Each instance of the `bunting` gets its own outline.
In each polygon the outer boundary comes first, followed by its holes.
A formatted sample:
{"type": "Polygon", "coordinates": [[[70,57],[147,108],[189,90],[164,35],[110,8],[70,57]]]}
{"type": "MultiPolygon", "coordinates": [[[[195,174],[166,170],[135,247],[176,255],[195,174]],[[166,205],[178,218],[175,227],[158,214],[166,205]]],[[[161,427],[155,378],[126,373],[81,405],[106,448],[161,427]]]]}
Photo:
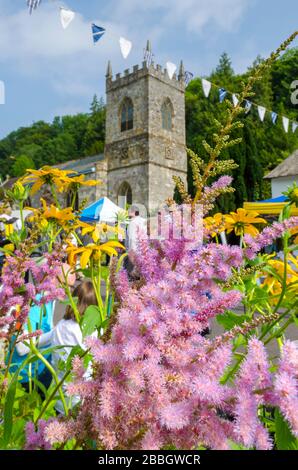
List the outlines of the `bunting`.
{"type": "Polygon", "coordinates": [[[177,69],[177,67],[174,63],[170,62],[167,62],[166,64],[166,68],[170,79],[172,79],[177,69]]]}
{"type": "Polygon", "coordinates": [[[289,127],[289,119],[287,117],[283,116],[282,119],[283,126],[286,133],[288,133],[289,127]]]}
{"type": "Polygon", "coordinates": [[[258,108],[258,112],[260,120],[263,122],[265,117],[266,112],[266,108],[262,106],[259,105],[258,108]]]}
{"type": "Polygon", "coordinates": [[[96,44],[102,37],[105,33],[105,29],[101,27],[96,25],[97,24],[92,23],[91,28],[92,26],[92,31],[94,44],[96,44]]]}
{"type": "Polygon", "coordinates": [[[131,51],[132,47],[132,42],[122,37],[121,36],[119,40],[120,48],[121,52],[124,59],[126,59],[129,55],[131,51]]]}
{"type": "Polygon", "coordinates": [[[219,91],[219,100],[221,104],[224,100],[227,94],[227,92],[224,88],[220,88],[219,91]]]}
{"type": "Polygon", "coordinates": [[[252,106],[252,102],[248,100],[245,100],[245,111],[247,115],[250,111],[252,106]]]}
{"type": "Polygon", "coordinates": [[[71,10],[61,7],[60,10],[60,16],[61,22],[63,29],[67,29],[67,28],[74,19],[75,17],[75,12],[71,10]]]}
{"type": "Polygon", "coordinates": [[[232,94],[232,99],[234,107],[236,107],[238,105],[239,101],[239,100],[235,94],[232,94]]]}
{"type": "Polygon", "coordinates": [[[276,124],[277,118],[278,117],[277,113],[276,113],[272,111],[271,114],[272,123],[275,124],[276,124]]]}
{"type": "Polygon", "coordinates": [[[41,1],[42,0],[27,0],[27,4],[29,13],[31,15],[33,11],[33,10],[38,9],[36,8],[40,5],[41,1]]]}
{"type": "Polygon", "coordinates": [[[205,79],[202,79],[202,85],[204,94],[207,99],[209,95],[210,94],[211,86],[211,82],[205,79]]]}

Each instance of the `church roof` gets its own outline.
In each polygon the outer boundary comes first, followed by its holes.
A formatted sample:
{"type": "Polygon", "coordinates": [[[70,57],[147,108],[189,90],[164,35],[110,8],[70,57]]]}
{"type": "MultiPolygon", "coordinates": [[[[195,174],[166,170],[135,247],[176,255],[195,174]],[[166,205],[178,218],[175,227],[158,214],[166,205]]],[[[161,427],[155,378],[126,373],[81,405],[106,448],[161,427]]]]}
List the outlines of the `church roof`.
{"type": "Polygon", "coordinates": [[[71,171],[71,170],[80,174],[87,174],[95,172],[94,167],[96,163],[103,160],[104,158],[104,154],[100,154],[94,156],[68,161],[63,163],[54,165],[56,167],[62,170],[66,170],[71,171]]]}
{"type": "Polygon", "coordinates": [[[264,177],[267,179],[272,179],[280,177],[293,176],[298,176],[298,148],[296,151],[287,158],[274,169],[267,175],[264,177]]]}

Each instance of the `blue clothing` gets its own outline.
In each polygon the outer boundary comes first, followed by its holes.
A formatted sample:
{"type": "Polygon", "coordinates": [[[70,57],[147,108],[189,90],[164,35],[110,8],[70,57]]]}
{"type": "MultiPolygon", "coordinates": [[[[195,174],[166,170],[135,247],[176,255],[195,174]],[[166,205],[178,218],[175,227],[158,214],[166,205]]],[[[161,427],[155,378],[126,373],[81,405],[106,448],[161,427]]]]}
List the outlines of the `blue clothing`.
{"type": "MultiPolygon", "coordinates": [[[[28,317],[30,321],[33,332],[37,330],[41,330],[45,333],[48,333],[53,327],[53,303],[49,303],[43,306],[32,305],[28,317]]],[[[21,364],[28,356],[26,355],[19,355],[16,349],[14,349],[13,355],[11,363],[10,372],[12,375],[18,369],[21,364]]],[[[43,373],[45,369],[45,365],[39,360],[31,364],[31,378],[38,378],[43,373]]],[[[29,373],[29,364],[20,372],[20,382],[25,383],[29,382],[28,371],[29,373]]],[[[51,358],[50,354],[43,356],[50,362],[51,358]]],[[[14,344],[15,337],[13,337],[11,342],[10,347],[14,344]]]]}

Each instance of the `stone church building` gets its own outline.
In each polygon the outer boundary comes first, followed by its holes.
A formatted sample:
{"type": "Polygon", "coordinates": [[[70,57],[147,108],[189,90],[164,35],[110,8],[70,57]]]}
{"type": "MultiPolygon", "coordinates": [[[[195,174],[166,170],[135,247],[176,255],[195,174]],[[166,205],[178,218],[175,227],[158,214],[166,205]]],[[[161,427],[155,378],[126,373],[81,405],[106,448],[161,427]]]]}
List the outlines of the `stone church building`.
{"type": "Polygon", "coordinates": [[[165,68],[145,60],[140,68],[137,64],[131,70],[125,70],[123,76],[119,73],[113,76],[111,64],[108,64],[106,76],[106,138],[104,155],[86,158],[57,165],[62,169],[72,169],[91,179],[100,179],[104,183],[95,189],[84,188],[79,195],[80,200],[88,197],[90,203],[103,196],[107,196],[114,202],[123,207],[132,203],[144,205],[150,214],[154,214],[157,210],[169,197],[173,197],[174,189],[173,175],[179,176],[186,182],[187,162],[185,128],[185,75],[182,61],[177,77],[176,73],[171,80],[165,68]]]}

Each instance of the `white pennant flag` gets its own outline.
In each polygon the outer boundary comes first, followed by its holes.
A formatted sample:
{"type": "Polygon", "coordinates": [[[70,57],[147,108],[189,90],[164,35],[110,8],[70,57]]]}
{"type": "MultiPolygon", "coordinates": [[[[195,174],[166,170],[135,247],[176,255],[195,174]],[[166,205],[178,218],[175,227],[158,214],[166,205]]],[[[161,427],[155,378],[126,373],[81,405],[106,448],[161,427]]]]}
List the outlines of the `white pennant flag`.
{"type": "Polygon", "coordinates": [[[258,106],[258,111],[259,117],[262,122],[264,121],[265,114],[266,112],[266,108],[262,106],[258,106]]]}
{"type": "Polygon", "coordinates": [[[75,12],[71,10],[60,7],[60,15],[61,23],[63,28],[66,29],[74,19],[75,17],[75,12]]]}
{"type": "Polygon", "coordinates": [[[295,132],[298,127],[298,123],[294,122],[292,124],[292,132],[295,133],[295,132]]]}
{"type": "Polygon", "coordinates": [[[177,69],[177,67],[174,63],[168,62],[166,64],[167,71],[170,79],[172,79],[177,69]]]}
{"type": "Polygon", "coordinates": [[[130,53],[132,48],[132,42],[122,37],[120,37],[119,42],[122,55],[124,59],[126,59],[130,53]]]}
{"type": "Polygon", "coordinates": [[[283,116],[282,119],[284,129],[287,134],[289,127],[289,119],[287,117],[283,116]]]}
{"type": "Polygon", "coordinates": [[[202,80],[202,85],[204,94],[207,99],[210,93],[211,87],[211,82],[207,81],[209,80],[203,79],[202,80]]]}
{"type": "Polygon", "coordinates": [[[235,94],[232,94],[232,99],[234,107],[236,107],[238,105],[239,101],[239,100],[235,94]]]}

